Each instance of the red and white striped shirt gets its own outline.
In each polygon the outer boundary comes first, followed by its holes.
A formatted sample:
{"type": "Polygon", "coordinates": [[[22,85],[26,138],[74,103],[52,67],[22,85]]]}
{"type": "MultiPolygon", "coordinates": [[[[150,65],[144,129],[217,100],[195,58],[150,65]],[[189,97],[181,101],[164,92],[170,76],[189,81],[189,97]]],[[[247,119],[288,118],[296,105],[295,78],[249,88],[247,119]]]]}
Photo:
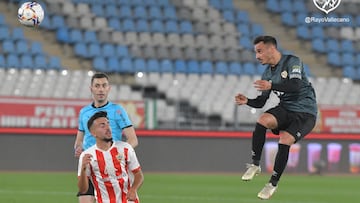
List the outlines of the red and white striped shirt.
{"type": "MultiPolygon", "coordinates": [[[[82,163],[82,159],[85,154],[92,154],[92,159],[90,165],[87,166],[86,173],[94,185],[95,191],[95,196],[98,203],[128,203],[126,195],[131,183],[129,175],[129,172],[135,172],[141,169],[135,151],[127,142],[117,141],[106,151],[101,150],[94,145],[83,152],[79,159],[78,176],[80,176],[82,163]]],[[[135,203],[139,202],[138,198],[135,202],[135,203]]]]}

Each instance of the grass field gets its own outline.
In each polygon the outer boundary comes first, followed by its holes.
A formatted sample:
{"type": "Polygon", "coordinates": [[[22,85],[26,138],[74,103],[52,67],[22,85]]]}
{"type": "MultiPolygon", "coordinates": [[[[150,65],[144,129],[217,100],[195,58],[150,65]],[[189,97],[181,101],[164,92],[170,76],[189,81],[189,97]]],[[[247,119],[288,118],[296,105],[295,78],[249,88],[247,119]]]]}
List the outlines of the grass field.
{"type": "MultiPolygon", "coordinates": [[[[244,182],[240,180],[240,174],[173,174],[145,173],[145,181],[139,193],[140,199],[142,203],[243,203],[264,202],[256,197],[257,194],[268,180],[269,175],[260,175],[250,182],[244,182]]],[[[77,203],[76,192],[76,173],[22,173],[0,172],[0,203],[77,203]]],[[[360,198],[359,190],[360,182],[358,176],[341,175],[333,176],[328,175],[319,176],[299,175],[285,174],[279,186],[278,190],[269,202],[278,203],[326,203],[359,202],[360,198]]]]}

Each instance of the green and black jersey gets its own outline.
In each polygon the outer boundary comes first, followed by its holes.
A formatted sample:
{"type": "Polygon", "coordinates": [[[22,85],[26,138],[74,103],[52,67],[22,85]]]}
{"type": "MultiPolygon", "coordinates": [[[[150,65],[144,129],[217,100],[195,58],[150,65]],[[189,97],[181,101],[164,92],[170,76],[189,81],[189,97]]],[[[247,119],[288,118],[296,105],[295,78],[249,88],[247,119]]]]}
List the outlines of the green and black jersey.
{"type": "Polygon", "coordinates": [[[303,64],[299,58],[295,56],[291,55],[282,55],[281,59],[278,64],[274,67],[268,66],[265,70],[262,76],[262,80],[266,80],[272,82],[272,89],[268,91],[264,91],[255,99],[249,99],[248,105],[256,108],[263,107],[266,101],[269,97],[271,90],[279,97],[280,101],[279,105],[286,109],[290,111],[299,112],[303,112],[311,114],[317,116],[317,107],[315,91],[314,90],[306,75],[303,64]]]}

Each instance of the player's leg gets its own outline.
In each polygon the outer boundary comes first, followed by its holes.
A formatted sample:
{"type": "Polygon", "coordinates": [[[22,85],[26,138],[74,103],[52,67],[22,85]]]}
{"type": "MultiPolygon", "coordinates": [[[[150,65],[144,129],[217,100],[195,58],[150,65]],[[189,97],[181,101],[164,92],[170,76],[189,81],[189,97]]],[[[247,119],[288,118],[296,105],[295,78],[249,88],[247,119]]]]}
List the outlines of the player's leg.
{"type": "Polygon", "coordinates": [[[252,179],[253,177],[261,172],[260,162],[261,158],[262,151],[264,146],[266,135],[266,130],[268,129],[272,129],[276,128],[277,124],[277,119],[272,114],[268,113],[263,113],[259,118],[256,124],[255,129],[253,132],[252,141],[252,164],[247,164],[247,169],[243,176],[242,175],[242,180],[247,181],[252,179]]]}
{"type": "Polygon", "coordinates": [[[277,185],[286,167],[289,155],[290,146],[301,139],[308,134],[312,130],[315,125],[316,120],[315,116],[309,114],[299,113],[291,114],[292,119],[288,118],[291,122],[286,131],[282,132],[280,136],[278,147],[278,151],[276,155],[275,160],[273,172],[271,177],[269,181],[261,191],[259,192],[258,197],[262,199],[269,199],[273,194],[276,191],[277,185]]]}
{"type": "Polygon", "coordinates": [[[94,203],[95,201],[94,188],[92,183],[89,179],[89,184],[88,191],[85,193],[79,193],[77,194],[79,201],[79,203],[94,203]]]}

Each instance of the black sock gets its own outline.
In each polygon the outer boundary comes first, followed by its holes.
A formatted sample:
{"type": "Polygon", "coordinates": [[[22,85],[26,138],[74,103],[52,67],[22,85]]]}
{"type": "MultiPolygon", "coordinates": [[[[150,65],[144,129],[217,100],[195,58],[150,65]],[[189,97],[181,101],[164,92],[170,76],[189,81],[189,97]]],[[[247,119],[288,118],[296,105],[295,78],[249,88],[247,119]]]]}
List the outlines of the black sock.
{"type": "Polygon", "coordinates": [[[258,123],[256,123],[255,129],[253,133],[252,142],[252,156],[253,164],[259,166],[262,152],[265,141],[266,132],[267,128],[262,125],[258,123]]]}
{"type": "Polygon", "coordinates": [[[282,144],[278,144],[278,151],[276,155],[274,166],[274,170],[270,180],[269,182],[272,183],[273,186],[276,186],[287,164],[289,153],[290,146],[288,145],[282,144]]]}

